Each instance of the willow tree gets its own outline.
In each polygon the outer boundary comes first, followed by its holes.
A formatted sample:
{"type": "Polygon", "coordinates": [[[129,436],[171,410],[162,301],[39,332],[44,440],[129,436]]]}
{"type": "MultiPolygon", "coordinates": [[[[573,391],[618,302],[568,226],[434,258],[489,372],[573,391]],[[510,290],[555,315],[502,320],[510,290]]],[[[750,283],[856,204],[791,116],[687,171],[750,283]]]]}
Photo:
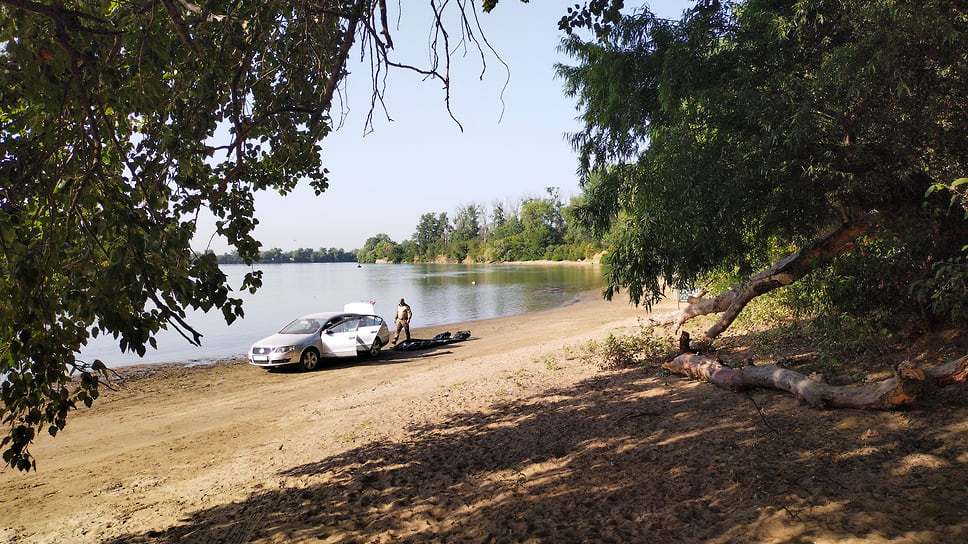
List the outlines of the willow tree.
{"type": "MultiPolygon", "coordinates": [[[[567,39],[562,48],[578,61],[576,66],[559,66],[569,94],[577,98],[585,129],[571,137],[587,181],[580,217],[600,233],[613,232],[613,246],[608,256],[606,297],[625,289],[635,303],[652,304],[662,296],[664,282],[679,288],[692,287],[700,276],[729,273],[748,278],[714,297],[696,300],[664,320],[679,325],[695,316],[717,312],[721,318],[704,334],[708,340],[724,331],[752,298],[824,268],[836,270],[855,295],[887,305],[902,304],[914,285],[929,285],[939,266],[964,266],[968,229],[964,206],[931,188],[945,187],[958,191],[968,173],[968,82],[968,9],[962,1],[843,0],[835,2],[799,0],[706,1],[699,1],[677,21],[661,20],[645,9],[607,22],[594,11],[576,12],[572,22],[579,27],[597,24],[597,40],[567,39]],[[789,248],[791,253],[771,264],[777,248],[789,248]],[[865,261],[863,273],[842,265],[865,261]]],[[[963,279],[945,286],[948,318],[968,308],[968,285],[963,279]]]]}
{"type": "MultiPolygon", "coordinates": [[[[258,258],[260,244],[254,237],[253,193],[264,189],[287,193],[304,179],[319,193],[328,188],[327,172],[320,160],[320,142],[334,128],[333,105],[347,74],[346,63],[354,44],[372,59],[373,105],[380,106],[385,72],[392,67],[413,70],[448,85],[451,40],[482,44],[473,5],[463,1],[439,6],[431,2],[431,64],[413,67],[393,58],[386,0],[326,0],[303,2],[272,0],[175,0],[63,1],[0,0],[0,351],[4,461],[24,471],[34,466],[28,447],[38,431],[56,434],[78,403],[90,405],[97,396],[103,361],[78,361],[74,354],[93,336],[114,336],[121,349],[143,354],[161,328],[174,328],[192,343],[201,337],[186,320],[186,308],[220,311],[229,324],[244,312],[212,255],[193,252],[194,220],[203,209],[215,216],[217,231],[248,265],[258,258]],[[449,35],[442,22],[446,14],[454,27],[449,35]]],[[[260,284],[259,273],[251,272],[236,289],[256,289],[260,284]]]]}

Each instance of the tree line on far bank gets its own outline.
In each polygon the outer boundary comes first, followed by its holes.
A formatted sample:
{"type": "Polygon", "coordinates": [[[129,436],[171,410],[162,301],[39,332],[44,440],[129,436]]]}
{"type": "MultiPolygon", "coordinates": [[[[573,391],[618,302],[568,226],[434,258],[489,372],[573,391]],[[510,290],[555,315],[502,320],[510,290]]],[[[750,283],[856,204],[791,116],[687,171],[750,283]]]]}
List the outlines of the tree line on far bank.
{"type": "Polygon", "coordinates": [[[547,187],[545,197],[526,197],[515,203],[494,203],[489,207],[474,203],[459,205],[452,220],[446,213],[424,213],[420,218],[412,237],[399,243],[382,233],[369,238],[355,256],[360,263],[390,262],[498,262],[543,260],[562,261],[575,261],[589,259],[602,251],[604,246],[601,238],[593,236],[589,230],[580,226],[574,217],[575,201],[568,205],[562,204],[558,187],[547,187]]]}
{"type": "MultiPolygon", "coordinates": [[[[290,251],[274,248],[260,252],[259,263],[357,262],[364,263],[387,262],[498,262],[543,260],[560,261],[575,261],[589,259],[602,252],[605,246],[601,238],[593,236],[588,229],[581,227],[574,217],[575,202],[565,206],[561,201],[558,187],[548,187],[544,197],[525,197],[513,203],[495,203],[489,207],[472,203],[458,206],[452,220],[446,212],[422,214],[411,238],[397,243],[383,232],[367,239],[362,249],[347,250],[334,248],[316,250],[305,248],[290,251]]],[[[243,264],[238,251],[216,256],[219,264],[243,264]]]]}
{"type": "MultiPolygon", "coordinates": [[[[290,251],[284,251],[278,247],[260,252],[259,263],[287,263],[291,262],[304,263],[318,262],[322,263],[343,262],[356,262],[356,251],[347,251],[341,248],[322,248],[315,250],[308,248],[301,248],[290,251]]],[[[219,264],[246,264],[236,251],[216,256],[219,264]]]]}

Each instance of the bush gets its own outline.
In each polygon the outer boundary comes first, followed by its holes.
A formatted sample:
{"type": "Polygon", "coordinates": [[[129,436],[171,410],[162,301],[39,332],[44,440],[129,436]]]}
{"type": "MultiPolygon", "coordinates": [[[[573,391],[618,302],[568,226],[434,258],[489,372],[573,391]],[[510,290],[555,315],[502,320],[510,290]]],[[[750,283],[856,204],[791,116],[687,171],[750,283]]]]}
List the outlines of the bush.
{"type": "Polygon", "coordinates": [[[949,320],[953,322],[963,321],[968,315],[968,260],[964,256],[940,262],[934,263],[932,267],[933,274],[925,280],[913,283],[910,290],[918,302],[924,306],[934,316],[939,319],[949,320]]]}
{"type": "Polygon", "coordinates": [[[660,364],[677,353],[677,345],[670,335],[661,334],[662,329],[649,327],[641,329],[635,333],[618,335],[610,334],[602,341],[591,340],[579,349],[579,359],[584,362],[594,364],[603,369],[625,368],[639,364],[644,365],[660,364]]]}

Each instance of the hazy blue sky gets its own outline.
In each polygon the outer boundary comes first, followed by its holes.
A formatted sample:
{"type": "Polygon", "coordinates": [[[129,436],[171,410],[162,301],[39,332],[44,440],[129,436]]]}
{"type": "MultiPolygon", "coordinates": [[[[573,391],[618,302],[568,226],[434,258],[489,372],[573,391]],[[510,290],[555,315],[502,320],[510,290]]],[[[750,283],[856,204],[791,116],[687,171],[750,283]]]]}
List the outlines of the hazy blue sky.
{"type": "MultiPolygon", "coordinates": [[[[391,120],[380,109],[374,113],[374,131],[364,136],[364,121],[369,107],[371,90],[369,64],[359,64],[358,52],[351,61],[344,108],[349,110],[341,128],[322,142],[324,164],[329,170],[330,188],[317,198],[306,182],[291,194],[258,193],[255,213],[260,222],[255,234],[266,249],[277,247],[287,251],[301,247],[359,249],[374,234],[385,233],[398,243],[411,237],[421,214],[446,212],[452,219],[458,206],[474,203],[490,207],[494,202],[517,201],[526,196],[545,196],[545,187],[559,187],[565,200],[580,193],[576,171],[578,161],[563,135],[580,129],[574,102],[563,95],[563,82],[555,77],[554,63],[573,63],[556,51],[563,35],[556,23],[572,2],[503,0],[493,13],[479,15],[484,34],[507,68],[488,50],[485,73],[476,47],[456,48],[457,32],[451,27],[452,61],[451,109],[464,131],[447,115],[441,83],[400,69],[389,72],[385,103],[391,120]]],[[[427,12],[411,11],[428,3],[423,0],[409,2],[399,21],[389,21],[398,61],[426,65],[431,20],[427,12]]],[[[195,248],[226,252],[227,245],[217,239],[208,244],[214,229],[211,219],[199,219],[195,248]]],[[[662,0],[649,2],[656,14],[676,20],[692,3],[686,0],[662,0]]]]}

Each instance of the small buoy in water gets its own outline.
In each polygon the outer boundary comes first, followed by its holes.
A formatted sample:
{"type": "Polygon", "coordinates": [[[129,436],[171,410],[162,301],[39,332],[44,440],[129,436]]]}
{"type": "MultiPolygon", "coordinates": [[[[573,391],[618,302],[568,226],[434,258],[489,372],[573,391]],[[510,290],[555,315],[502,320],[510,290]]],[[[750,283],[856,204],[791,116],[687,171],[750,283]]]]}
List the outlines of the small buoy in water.
{"type": "Polygon", "coordinates": [[[476,281],[472,281],[472,283],[471,281],[472,285],[476,285],[476,281]]]}

